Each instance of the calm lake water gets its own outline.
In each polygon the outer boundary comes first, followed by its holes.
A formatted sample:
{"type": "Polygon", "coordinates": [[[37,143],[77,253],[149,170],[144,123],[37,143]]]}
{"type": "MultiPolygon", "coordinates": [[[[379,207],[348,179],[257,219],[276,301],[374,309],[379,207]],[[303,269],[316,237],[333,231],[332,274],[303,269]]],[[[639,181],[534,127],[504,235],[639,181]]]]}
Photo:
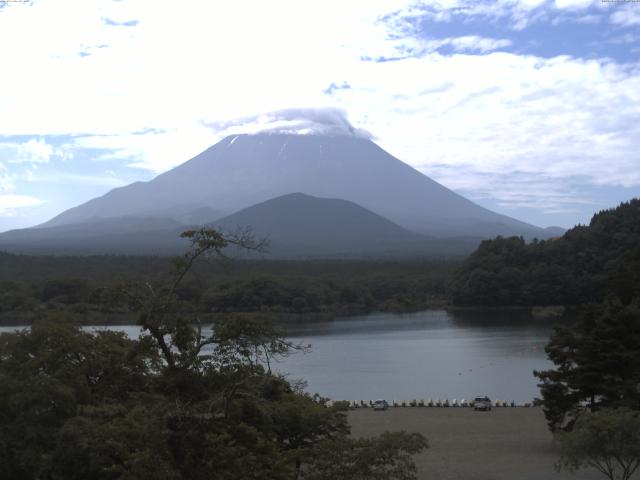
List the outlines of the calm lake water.
{"type": "MultiPolygon", "coordinates": [[[[480,394],[507,401],[528,402],[540,395],[532,371],[551,367],[543,349],[552,330],[551,323],[534,320],[525,312],[513,311],[454,312],[426,311],[412,314],[375,314],[337,319],[333,321],[286,324],[290,338],[299,344],[311,344],[311,353],[297,353],[273,365],[274,369],[288,375],[291,380],[302,379],[307,380],[307,390],[333,399],[366,400],[381,398],[389,400],[434,399],[468,399],[480,394]]],[[[132,336],[140,334],[137,326],[117,326],[132,336]]],[[[1,327],[0,332],[15,330],[11,327],[1,327]]]]}

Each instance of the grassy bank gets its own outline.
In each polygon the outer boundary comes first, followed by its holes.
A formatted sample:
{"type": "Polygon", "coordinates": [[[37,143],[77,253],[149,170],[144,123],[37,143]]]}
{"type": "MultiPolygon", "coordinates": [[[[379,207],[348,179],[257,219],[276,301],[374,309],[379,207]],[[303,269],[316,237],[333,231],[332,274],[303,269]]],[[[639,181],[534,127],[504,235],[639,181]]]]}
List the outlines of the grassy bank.
{"type": "Polygon", "coordinates": [[[370,409],[360,409],[348,412],[353,435],[367,437],[380,434],[386,430],[392,431],[401,430],[420,432],[429,439],[430,448],[416,457],[420,479],[465,480],[595,480],[601,478],[600,473],[584,471],[574,475],[555,473],[554,467],[557,457],[553,447],[551,434],[547,428],[542,410],[538,408],[507,408],[495,409],[490,412],[477,412],[470,408],[393,408],[383,412],[377,412],[370,409]]]}

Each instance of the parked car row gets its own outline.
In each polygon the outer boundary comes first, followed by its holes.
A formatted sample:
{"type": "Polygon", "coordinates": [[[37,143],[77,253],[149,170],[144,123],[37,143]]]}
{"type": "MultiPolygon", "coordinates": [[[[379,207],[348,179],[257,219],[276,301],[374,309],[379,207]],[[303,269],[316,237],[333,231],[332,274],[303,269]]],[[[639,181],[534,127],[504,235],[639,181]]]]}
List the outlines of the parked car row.
{"type": "MultiPolygon", "coordinates": [[[[491,411],[493,406],[491,399],[487,396],[479,396],[469,403],[463,400],[459,405],[455,400],[452,404],[456,406],[473,406],[474,410],[479,411],[491,411]]],[[[384,411],[388,409],[390,405],[385,399],[378,399],[371,403],[371,407],[376,411],[384,411]]],[[[439,401],[435,404],[429,402],[428,406],[451,406],[447,400],[444,404],[439,401]]],[[[411,403],[410,406],[425,406],[424,401],[415,404],[411,403]]],[[[506,406],[506,402],[501,402],[501,406],[506,406]]],[[[515,406],[515,403],[511,402],[511,406],[515,406]]],[[[362,406],[366,406],[363,401],[362,406]]]]}

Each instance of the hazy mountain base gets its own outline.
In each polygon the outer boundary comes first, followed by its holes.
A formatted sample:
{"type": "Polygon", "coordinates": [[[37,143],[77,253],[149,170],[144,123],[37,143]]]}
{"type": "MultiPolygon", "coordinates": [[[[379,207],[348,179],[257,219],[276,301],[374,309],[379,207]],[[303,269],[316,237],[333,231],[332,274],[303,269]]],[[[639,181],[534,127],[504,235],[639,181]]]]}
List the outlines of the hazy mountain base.
{"type": "MultiPolygon", "coordinates": [[[[232,249],[228,251],[230,255],[241,259],[284,260],[360,260],[383,261],[406,260],[460,260],[474,251],[481,239],[469,237],[434,239],[401,243],[380,243],[373,245],[359,245],[354,241],[351,246],[333,242],[328,237],[326,243],[299,243],[289,242],[279,234],[267,235],[269,246],[264,252],[237,252],[232,249]]],[[[68,238],[57,240],[32,241],[32,237],[22,242],[20,238],[0,239],[0,251],[17,254],[70,256],[83,255],[91,256],[104,255],[175,256],[189,244],[174,237],[184,228],[175,230],[150,231],[138,234],[117,234],[78,238],[68,238]]]]}
{"type": "MultiPolygon", "coordinates": [[[[323,199],[297,193],[278,197],[242,210],[211,224],[217,230],[230,232],[240,229],[251,229],[256,237],[269,239],[267,247],[263,252],[228,252],[246,258],[358,258],[363,259],[427,257],[459,257],[471,254],[482,238],[462,237],[444,239],[426,236],[411,232],[381,216],[354,203],[338,199],[323,199]]],[[[16,253],[72,255],[77,254],[121,254],[166,255],[177,254],[188,248],[188,242],[180,238],[180,232],[194,227],[181,225],[177,221],[158,218],[123,217],[102,219],[96,218],[75,224],[10,231],[0,235],[0,248],[16,253]]]]}

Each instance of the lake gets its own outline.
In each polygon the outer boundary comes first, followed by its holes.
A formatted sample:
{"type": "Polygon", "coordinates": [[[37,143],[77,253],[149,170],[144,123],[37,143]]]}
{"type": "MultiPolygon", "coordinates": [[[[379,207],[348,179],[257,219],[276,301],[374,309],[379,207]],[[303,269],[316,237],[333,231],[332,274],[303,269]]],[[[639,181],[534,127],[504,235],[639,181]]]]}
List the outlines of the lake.
{"type": "MultiPolygon", "coordinates": [[[[274,370],[287,374],[290,379],[303,379],[307,381],[307,391],[338,400],[371,400],[382,397],[388,400],[435,399],[470,399],[477,395],[488,395],[494,400],[529,402],[540,395],[533,371],[552,367],[543,350],[552,329],[552,323],[533,319],[525,311],[460,311],[450,312],[440,310],[405,314],[378,313],[362,316],[339,318],[332,321],[286,323],[291,340],[304,345],[311,344],[310,353],[297,353],[273,365],[274,370]]],[[[135,326],[112,327],[125,331],[132,336],[138,336],[139,328],[135,326]]],[[[12,331],[13,327],[1,327],[0,331],[12,331]]]]}

